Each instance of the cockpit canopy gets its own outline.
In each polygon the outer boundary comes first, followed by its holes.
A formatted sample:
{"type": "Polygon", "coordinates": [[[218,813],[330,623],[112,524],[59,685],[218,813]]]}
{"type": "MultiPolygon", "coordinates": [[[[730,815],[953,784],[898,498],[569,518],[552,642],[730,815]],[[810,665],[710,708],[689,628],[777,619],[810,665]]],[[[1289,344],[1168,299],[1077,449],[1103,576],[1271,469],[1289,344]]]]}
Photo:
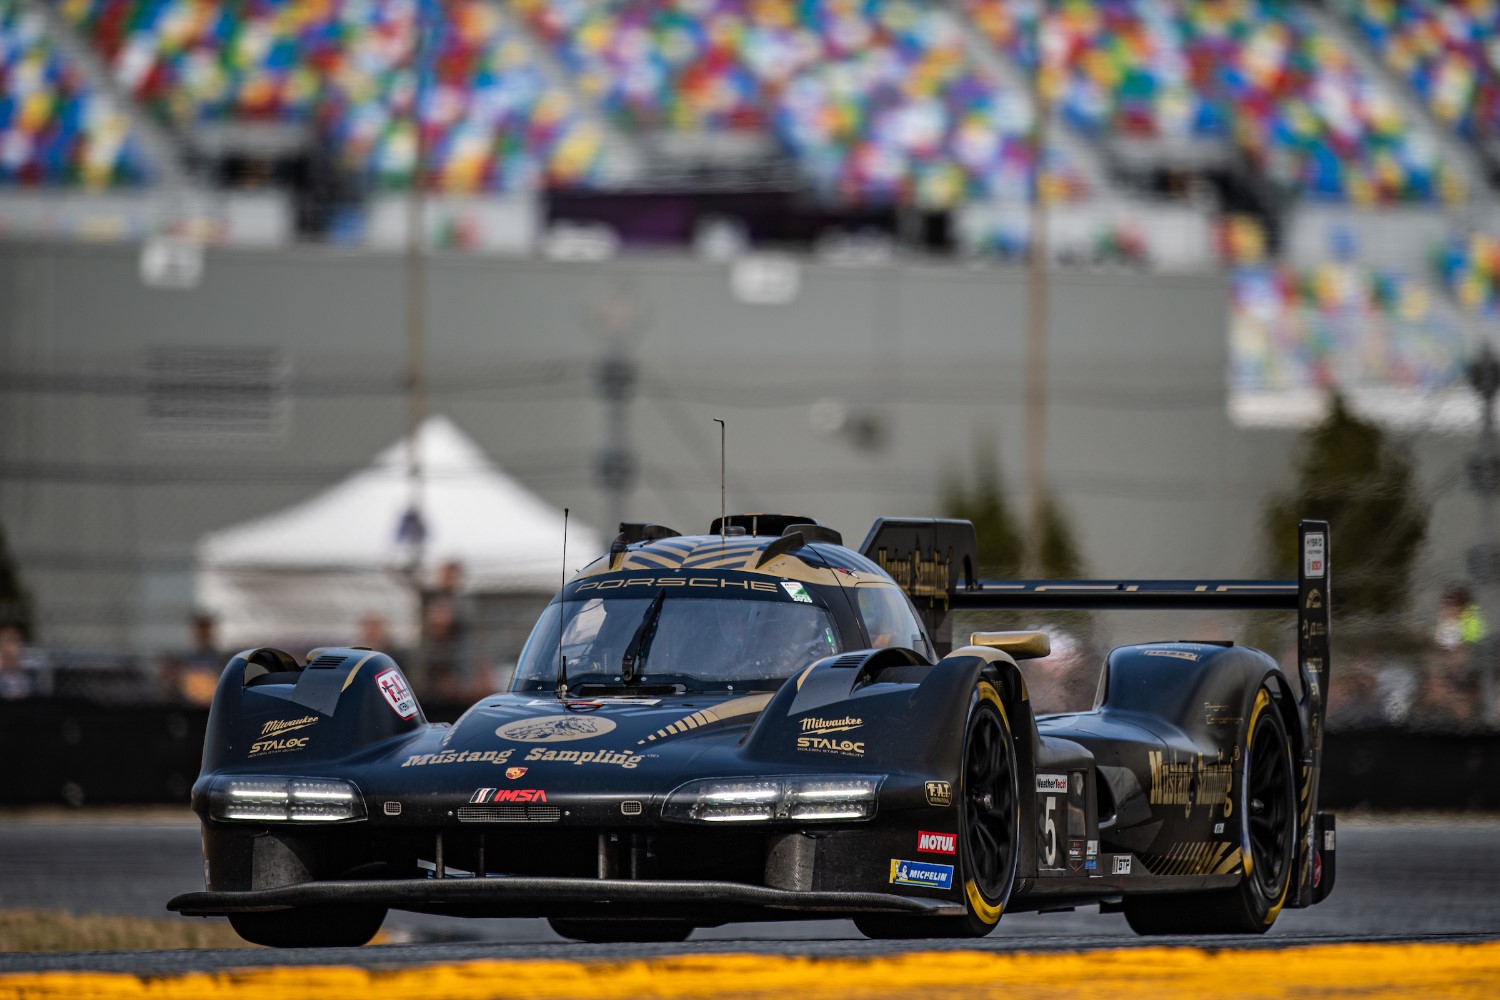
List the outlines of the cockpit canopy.
{"type": "Polygon", "coordinates": [[[826,610],[811,603],[730,597],[646,596],[591,596],[552,603],[543,613],[522,652],[512,691],[554,690],[559,676],[559,654],[566,659],[566,676],[570,689],[682,686],[684,690],[772,690],[801,667],[843,649],[834,622],[826,610]]]}

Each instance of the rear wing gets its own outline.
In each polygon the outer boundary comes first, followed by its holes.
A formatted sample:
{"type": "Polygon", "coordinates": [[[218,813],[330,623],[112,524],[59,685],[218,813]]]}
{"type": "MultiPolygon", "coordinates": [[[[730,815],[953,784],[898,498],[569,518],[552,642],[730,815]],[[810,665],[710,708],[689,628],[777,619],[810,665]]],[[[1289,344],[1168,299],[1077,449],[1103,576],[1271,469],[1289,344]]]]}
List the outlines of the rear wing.
{"type": "Polygon", "coordinates": [[[1299,521],[1299,566],[1296,580],[976,580],[977,546],[973,524],[965,520],[880,518],[876,520],[859,551],[886,571],[907,592],[942,650],[951,648],[950,613],[962,610],[1244,610],[1296,612],[1297,616],[1297,661],[1302,690],[1298,706],[1305,728],[1302,763],[1306,777],[1303,802],[1300,898],[1307,901],[1317,887],[1313,872],[1315,823],[1309,821],[1317,808],[1326,696],[1330,679],[1330,611],[1329,526],[1325,520],[1299,521]]]}

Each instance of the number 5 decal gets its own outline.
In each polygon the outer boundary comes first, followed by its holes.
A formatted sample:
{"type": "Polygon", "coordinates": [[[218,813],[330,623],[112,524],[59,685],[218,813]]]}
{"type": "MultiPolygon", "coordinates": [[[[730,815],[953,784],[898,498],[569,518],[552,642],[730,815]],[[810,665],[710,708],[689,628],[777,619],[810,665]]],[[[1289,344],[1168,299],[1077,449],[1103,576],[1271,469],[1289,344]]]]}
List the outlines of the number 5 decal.
{"type": "Polygon", "coordinates": [[[1055,816],[1058,799],[1054,796],[1045,796],[1045,805],[1043,813],[1041,834],[1043,850],[1043,857],[1045,866],[1051,868],[1058,867],[1058,843],[1055,816]]]}

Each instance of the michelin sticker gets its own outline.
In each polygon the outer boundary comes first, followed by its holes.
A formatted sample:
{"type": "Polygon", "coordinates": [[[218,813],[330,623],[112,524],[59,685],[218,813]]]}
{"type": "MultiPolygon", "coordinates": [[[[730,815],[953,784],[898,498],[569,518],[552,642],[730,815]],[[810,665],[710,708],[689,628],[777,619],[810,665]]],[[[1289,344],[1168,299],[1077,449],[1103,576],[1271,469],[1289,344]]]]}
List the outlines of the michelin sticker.
{"type": "Polygon", "coordinates": [[[782,581],[781,586],[792,599],[800,603],[813,603],[812,599],[806,590],[803,584],[795,582],[782,581]]]}
{"type": "Polygon", "coordinates": [[[952,886],[954,866],[915,861],[891,859],[890,882],[897,885],[908,885],[949,890],[952,886]]]}

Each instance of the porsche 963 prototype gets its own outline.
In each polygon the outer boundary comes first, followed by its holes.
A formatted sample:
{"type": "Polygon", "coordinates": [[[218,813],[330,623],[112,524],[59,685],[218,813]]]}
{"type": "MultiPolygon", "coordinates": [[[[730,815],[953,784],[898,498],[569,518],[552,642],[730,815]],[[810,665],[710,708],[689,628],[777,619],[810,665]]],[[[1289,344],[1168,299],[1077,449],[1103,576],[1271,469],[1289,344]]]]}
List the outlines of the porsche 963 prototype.
{"type": "Polygon", "coordinates": [[[964,520],[879,519],[857,552],[811,518],[749,514],[716,521],[707,535],[685,536],[659,525],[625,524],[608,552],[568,581],[534,626],[508,692],[482,699],[452,724],[429,724],[399,665],[382,652],[359,648],[318,648],[301,661],[275,648],[248,649],[231,658],[216,690],[192,806],[201,818],[205,890],[175,897],[168,907],[187,915],[225,915],[247,940],[274,946],[360,945],[373,937],[390,908],[458,916],[546,917],[559,934],[581,940],[681,940],[697,927],[766,919],[847,917],[872,938],[987,935],[1005,913],[1099,904],[1142,934],[1265,932],[1283,909],[1319,903],[1335,882],[1335,819],[1318,808],[1324,692],[1329,679],[1328,525],[1304,520],[1298,581],[976,581],[974,528],[964,520]],[[1261,609],[1297,613],[1297,675],[1263,652],[1227,641],[1162,641],[1115,648],[1104,662],[1092,711],[1036,715],[1018,661],[1050,652],[1045,632],[951,633],[953,611],[993,609],[1261,609]]]}

